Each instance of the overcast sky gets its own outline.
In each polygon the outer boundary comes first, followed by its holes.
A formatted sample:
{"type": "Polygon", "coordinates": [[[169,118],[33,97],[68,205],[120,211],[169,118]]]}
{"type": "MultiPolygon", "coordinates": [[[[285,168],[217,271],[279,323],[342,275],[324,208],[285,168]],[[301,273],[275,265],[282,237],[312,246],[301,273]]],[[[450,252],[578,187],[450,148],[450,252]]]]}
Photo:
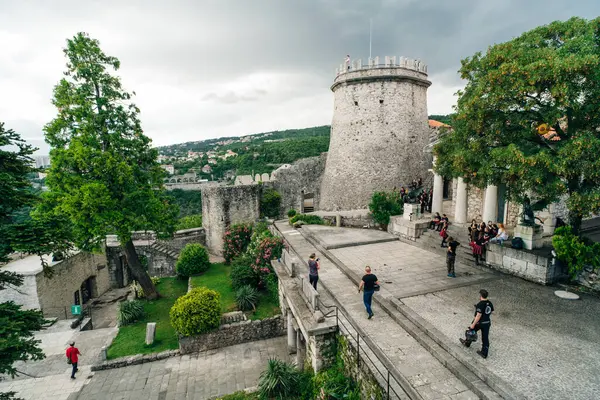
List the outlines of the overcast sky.
{"type": "Polygon", "coordinates": [[[593,18],[600,15],[599,0],[272,0],[169,0],[0,0],[0,119],[40,149],[40,154],[49,152],[43,140],[42,126],[53,118],[55,110],[50,103],[53,87],[61,78],[66,65],[62,50],[67,38],[82,30],[100,41],[103,51],[121,60],[120,76],[126,89],[137,93],[135,100],[140,109],[143,128],[157,145],[294,128],[331,124],[333,96],[329,89],[337,67],[348,53],[353,58],[367,58],[369,54],[369,18],[373,21],[373,56],[394,55],[420,59],[427,63],[432,85],[428,91],[429,114],[448,114],[455,103],[454,93],[463,85],[457,74],[461,59],[494,43],[506,41],[536,26],[575,16],[593,18]]]}

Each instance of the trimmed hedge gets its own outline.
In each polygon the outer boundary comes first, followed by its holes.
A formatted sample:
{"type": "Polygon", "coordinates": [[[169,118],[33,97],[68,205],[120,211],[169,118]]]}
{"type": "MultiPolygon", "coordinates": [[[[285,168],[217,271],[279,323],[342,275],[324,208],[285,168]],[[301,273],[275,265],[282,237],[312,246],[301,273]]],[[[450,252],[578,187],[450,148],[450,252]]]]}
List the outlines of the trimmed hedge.
{"type": "Polygon", "coordinates": [[[233,289],[238,289],[249,284],[252,287],[258,287],[260,280],[260,273],[253,267],[254,261],[251,256],[246,254],[235,258],[232,262],[232,267],[230,275],[233,289]]]}
{"type": "Polygon", "coordinates": [[[323,225],[326,223],[325,222],[320,216],[307,214],[297,214],[291,218],[290,223],[293,224],[298,221],[302,221],[307,224],[312,224],[323,225]]]}
{"type": "Polygon", "coordinates": [[[180,254],[176,264],[176,271],[179,276],[184,277],[190,277],[188,276],[199,274],[208,270],[210,266],[208,251],[201,245],[192,243],[193,244],[187,244],[180,254]]]}
{"type": "Polygon", "coordinates": [[[171,324],[180,335],[189,336],[205,333],[219,327],[221,318],[220,293],[203,287],[193,289],[185,295],[178,298],[170,311],[170,316],[171,324]]]}

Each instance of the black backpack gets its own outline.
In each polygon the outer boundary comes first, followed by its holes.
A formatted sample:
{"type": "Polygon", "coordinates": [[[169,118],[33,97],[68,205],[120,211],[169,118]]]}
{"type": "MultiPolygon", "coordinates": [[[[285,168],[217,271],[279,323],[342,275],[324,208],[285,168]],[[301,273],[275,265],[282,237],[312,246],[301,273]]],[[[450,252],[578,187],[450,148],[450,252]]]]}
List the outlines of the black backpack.
{"type": "Polygon", "coordinates": [[[523,249],[524,245],[522,238],[518,237],[514,237],[511,242],[511,247],[515,249],[523,249]]]}

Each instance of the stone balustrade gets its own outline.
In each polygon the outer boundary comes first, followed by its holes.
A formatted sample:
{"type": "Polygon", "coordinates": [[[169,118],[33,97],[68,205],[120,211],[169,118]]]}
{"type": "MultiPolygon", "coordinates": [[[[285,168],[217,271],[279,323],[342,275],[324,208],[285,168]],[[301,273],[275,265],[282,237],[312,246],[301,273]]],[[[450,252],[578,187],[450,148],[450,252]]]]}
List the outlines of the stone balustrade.
{"type": "Polygon", "coordinates": [[[412,70],[423,73],[427,73],[427,65],[418,59],[412,59],[404,57],[386,56],[383,58],[383,62],[382,64],[379,56],[372,58],[368,58],[367,63],[363,65],[363,59],[357,59],[349,61],[344,61],[336,70],[336,76],[347,72],[371,68],[403,68],[412,70]]]}

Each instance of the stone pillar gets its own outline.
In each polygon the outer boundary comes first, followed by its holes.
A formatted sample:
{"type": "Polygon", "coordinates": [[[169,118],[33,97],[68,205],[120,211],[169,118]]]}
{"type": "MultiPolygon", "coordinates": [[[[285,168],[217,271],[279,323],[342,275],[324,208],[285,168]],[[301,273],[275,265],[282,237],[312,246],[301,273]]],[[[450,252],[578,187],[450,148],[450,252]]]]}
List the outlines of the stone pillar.
{"type": "Polygon", "coordinates": [[[298,370],[302,371],[304,369],[304,365],[306,349],[305,345],[303,342],[303,338],[302,333],[300,329],[297,329],[296,332],[297,337],[296,338],[297,349],[296,352],[296,365],[298,369],[298,370]]]}
{"type": "Polygon", "coordinates": [[[486,225],[488,221],[497,222],[497,213],[498,191],[498,187],[494,185],[488,185],[485,192],[485,197],[483,214],[482,218],[486,225]]]}
{"type": "Polygon", "coordinates": [[[287,311],[287,330],[288,352],[289,354],[293,354],[297,352],[296,332],[293,325],[293,315],[290,308],[287,311]]]}
{"type": "Polygon", "coordinates": [[[467,223],[467,187],[462,177],[459,177],[457,184],[456,203],[454,215],[455,221],[457,223],[467,223]]]}
{"type": "Polygon", "coordinates": [[[432,213],[439,212],[440,214],[443,213],[443,186],[444,184],[442,176],[434,172],[433,188],[432,207],[432,213]]]}

